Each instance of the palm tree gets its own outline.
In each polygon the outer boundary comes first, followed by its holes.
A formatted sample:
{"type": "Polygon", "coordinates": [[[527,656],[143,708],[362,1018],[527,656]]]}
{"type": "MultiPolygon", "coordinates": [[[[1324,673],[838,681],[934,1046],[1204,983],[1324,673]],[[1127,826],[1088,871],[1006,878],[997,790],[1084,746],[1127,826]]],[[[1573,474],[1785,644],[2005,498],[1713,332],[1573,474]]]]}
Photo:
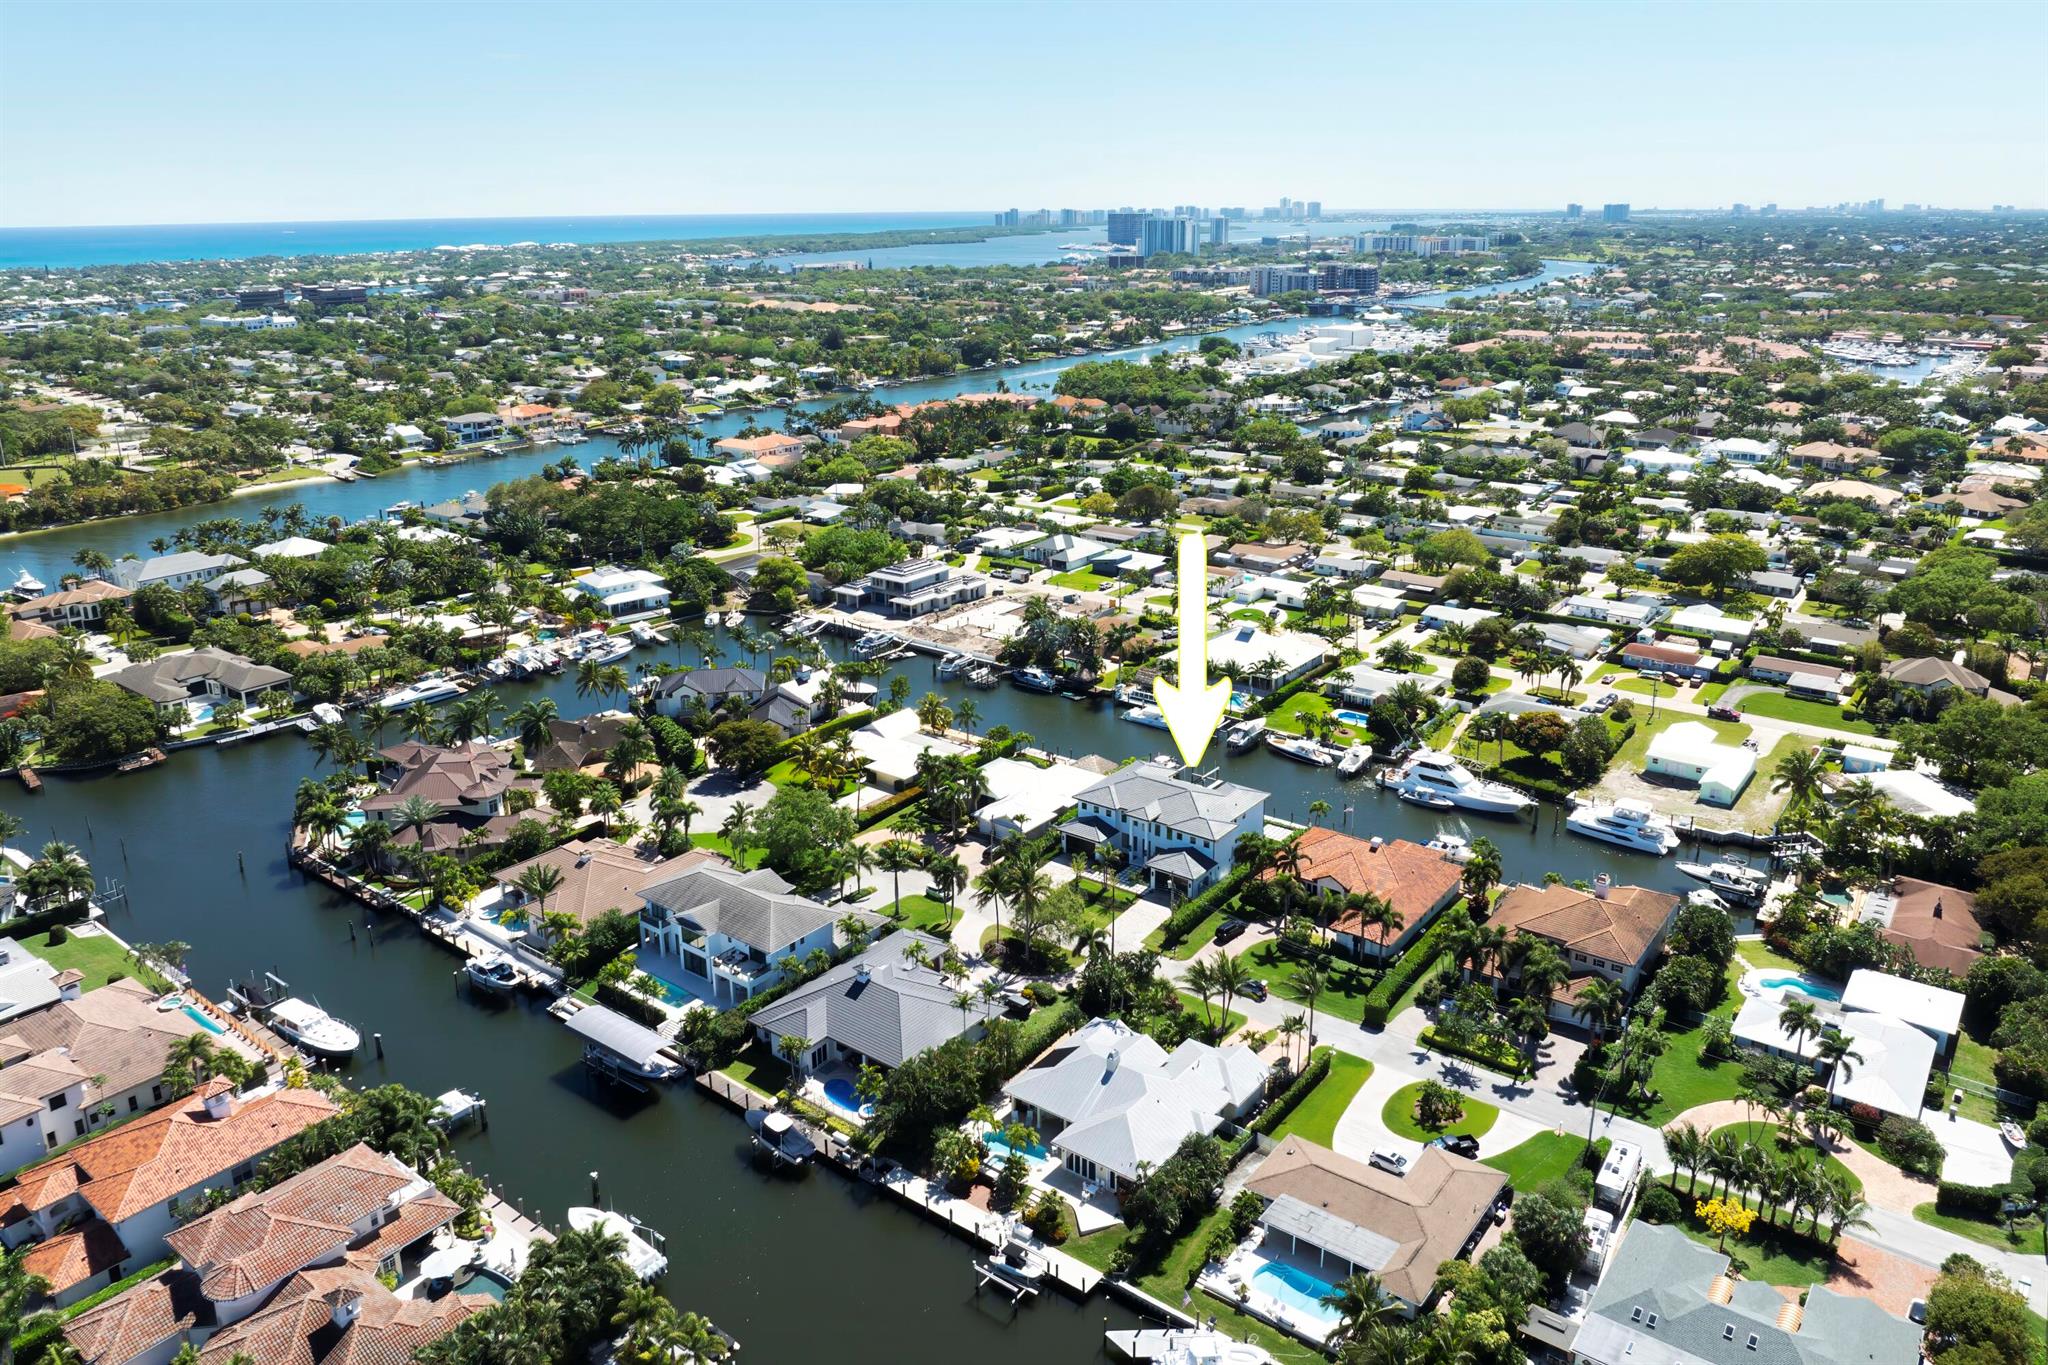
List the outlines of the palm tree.
{"type": "Polygon", "coordinates": [[[1183,975],[1183,985],[1199,997],[1202,1003],[1205,1020],[1212,1035],[1216,1027],[1216,1021],[1211,1009],[1211,1003],[1219,989],[1216,958],[1202,958],[1195,961],[1183,975]]]}
{"type": "Polygon", "coordinates": [[[1305,1017],[1300,1014],[1291,1014],[1284,1017],[1278,1029],[1284,1041],[1290,1063],[1293,1063],[1294,1051],[1294,1041],[1306,1032],[1307,1025],[1305,1017]]]}
{"type": "Polygon", "coordinates": [[[474,740],[488,738],[491,725],[497,708],[495,696],[488,689],[462,698],[447,709],[446,732],[451,742],[461,744],[474,740]]]}
{"type": "Polygon", "coordinates": [[[1394,1325],[1402,1316],[1401,1306],[1386,1293],[1377,1277],[1368,1272],[1357,1272],[1332,1286],[1330,1293],[1322,1298],[1321,1305],[1339,1313],[1340,1322],[1326,1339],[1326,1344],[1342,1353],[1344,1347],[1360,1341],[1371,1329],[1394,1325]]]}
{"type": "Polygon", "coordinates": [[[433,801],[417,794],[406,797],[392,810],[390,822],[398,836],[410,831],[417,833],[438,820],[444,812],[444,807],[433,801]]]}
{"type": "Polygon", "coordinates": [[[1588,1025],[1594,1034],[1596,1042],[1603,1037],[1606,1030],[1619,1020],[1626,1008],[1626,995],[1617,984],[1603,977],[1595,976],[1583,988],[1572,1011],[1573,1015],[1588,1025]]]}
{"type": "Polygon", "coordinates": [[[438,729],[438,719],[432,709],[425,702],[415,702],[405,708],[399,719],[403,732],[411,739],[420,743],[431,742],[438,729]]]}
{"type": "Polygon", "coordinates": [[[923,861],[924,851],[918,844],[906,839],[888,839],[875,850],[875,867],[892,875],[892,895],[891,916],[901,918],[900,876],[902,871],[914,869],[923,861]]]}
{"type": "Polygon", "coordinates": [[[20,877],[20,890],[30,903],[41,908],[68,907],[92,895],[95,884],[90,866],[70,843],[53,840],[43,845],[36,859],[20,877]]]}
{"type": "Polygon", "coordinates": [[[777,1052],[787,1064],[800,1081],[802,1074],[802,1060],[812,1047],[812,1040],[802,1035],[782,1035],[777,1042],[777,1052]]]}
{"type": "Polygon", "coordinates": [[[1319,823],[1331,811],[1331,804],[1326,800],[1318,798],[1310,803],[1308,809],[1312,823],[1319,823]]]}
{"type": "Polygon", "coordinates": [[[1241,959],[1222,952],[1214,960],[1213,981],[1220,996],[1225,1025],[1227,1025],[1233,997],[1240,993],[1252,978],[1251,972],[1241,959]]]}
{"type": "Polygon", "coordinates": [[[547,912],[547,900],[563,885],[564,875],[559,867],[547,863],[535,863],[522,870],[514,882],[516,888],[537,906],[536,917],[544,917],[547,912]]]}
{"type": "Polygon", "coordinates": [[[1307,1043],[1312,1048],[1315,1040],[1315,1009],[1317,1000],[1327,984],[1323,971],[1312,961],[1295,974],[1294,981],[1295,990],[1307,1008],[1307,1043]]]}
{"type": "Polygon", "coordinates": [[[1854,1039],[1837,1029],[1831,1029],[1822,1035],[1817,1050],[1818,1056],[1831,1065],[1827,1088],[1827,1096],[1830,1107],[1834,1101],[1836,1084],[1853,1076],[1855,1064],[1865,1061],[1864,1057],[1854,1049],[1854,1039]]]}
{"type": "Polygon", "coordinates": [[[1788,991],[1777,1020],[1782,1031],[1795,1040],[1796,1060],[1804,1068],[1804,1043],[1808,1038],[1820,1035],[1825,1030],[1818,1018],[1817,1007],[1811,999],[1788,991]]]}
{"type": "Polygon", "coordinates": [[[1499,848],[1488,838],[1482,835],[1474,839],[1462,875],[1462,888],[1476,915],[1483,915],[1488,910],[1487,898],[1491,890],[1499,884],[1504,871],[1504,864],[1499,848]]]}
{"type": "Polygon", "coordinates": [[[1684,1167],[1688,1176],[1688,1193],[1695,1191],[1698,1169],[1706,1155],[1706,1138],[1696,1126],[1687,1122],[1679,1122],[1665,1129],[1663,1134],[1667,1153],[1674,1163],[1673,1186],[1675,1192],[1675,1176],[1677,1167],[1684,1167]]]}
{"type": "Polygon", "coordinates": [[[1825,760],[1817,748],[1805,748],[1793,752],[1780,759],[1773,769],[1771,791],[1788,793],[1785,811],[1797,828],[1803,829],[1813,808],[1818,804],[1824,792],[1825,760]]]}
{"type": "Polygon", "coordinates": [[[624,798],[618,786],[608,781],[597,781],[588,794],[588,808],[602,819],[605,832],[608,836],[612,827],[612,818],[624,808],[624,798]]]}
{"type": "Polygon", "coordinates": [[[507,722],[519,741],[528,761],[551,741],[551,723],[558,718],[558,709],[552,697],[540,697],[524,703],[507,716],[507,722]]]}

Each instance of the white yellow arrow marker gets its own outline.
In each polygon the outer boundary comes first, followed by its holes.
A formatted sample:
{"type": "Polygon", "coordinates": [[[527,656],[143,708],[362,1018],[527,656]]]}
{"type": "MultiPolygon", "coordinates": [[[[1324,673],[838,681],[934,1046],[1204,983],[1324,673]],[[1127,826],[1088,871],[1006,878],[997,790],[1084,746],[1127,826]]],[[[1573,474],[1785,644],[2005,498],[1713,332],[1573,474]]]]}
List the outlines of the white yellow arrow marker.
{"type": "Polygon", "coordinates": [[[1197,768],[1228,707],[1231,692],[1228,680],[1209,681],[1207,662],[1208,631],[1205,613],[1207,598],[1206,554],[1202,536],[1189,531],[1179,539],[1177,567],[1178,683],[1159,680],[1155,690],[1170,732],[1186,765],[1197,768]]]}

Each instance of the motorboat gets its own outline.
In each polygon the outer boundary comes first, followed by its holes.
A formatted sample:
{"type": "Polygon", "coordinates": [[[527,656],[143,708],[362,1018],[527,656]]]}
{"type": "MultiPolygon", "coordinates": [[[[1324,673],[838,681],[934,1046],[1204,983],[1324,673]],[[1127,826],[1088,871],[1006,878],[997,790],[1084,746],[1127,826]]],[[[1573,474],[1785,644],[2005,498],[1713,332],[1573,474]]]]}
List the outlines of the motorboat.
{"type": "Polygon", "coordinates": [[[1566,819],[1566,829],[1583,836],[1601,840],[1628,849],[1661,857],[1672,851],[1681,840],[1669,822],[1644,801],[1630,798],[1609,805],[1589,802],[1577,806],[1566,819]]]}
{"type": "MultiPolygon", "coordinates": [[[[1490,814],[1517,814],[1534,804],[1532,798],[1500,782],[1481,779],[1450,755],[1438,750],[1418,750],[1391,775],[1383,778],[1383,782],[1401,794],[1428,794],[1444,798],[1451,806],[1490,814]]],[[[1417,802],[1436,807],[1436,802],[1417,802]]]]}
{"type": "Polygon", "coordinates": [[[1018,686],[1027,690],[1048,693],[1058,690],[1059,680],[1055,675],[1041,667],[1033,665],[1016,670],[1011,676],[1013,682],[1018,686]]]}
{"type": "Polygon", "coordinates": [[[1162,709],[1154,703],[1134,707],[1121,713],[1122,719],[1155,728],[1164,729],[1169,728],[1167,718],[1162,709]]]}
{"type": "Polygon", "coordinates": [[[1016,1283],[1026,1285],[1036,1285],[1046,1274],[1048,1263],[1028,1227],[1020,1222],[1013,1222],[1004,1241],[987,1257],[990,1272],[1016,1283]]]}
{"type": "Polygon", "coordinates": [[[379,704],[388,710],[399,710],[417,703],[429,704],[450,700],[460,695],[461,688],[454,679],[443,676],[429,676],[407,686],[393,690],[378,699],[379,704]]]}
{"type": "Polygon", "coordinates": [[[893,643],[894,637],[885,632],[871,631],[858,638],[852,647],[855,654],[864,658],[879,652],[893,643]]]}
{"type": "Polygon", "coordinates": [[[1122,706],[1142,706],[1152,703],[1155,699],[1151,690],[1138,684],[1120,684],[1114,688],[1113,697],[1115,704],[1122,706]]]}
{"type": "Polygon", "coordinates": [[[315,704],[310,710],[311,717],[316,723],[326,725],[341,724],[344,718],[341,709],[328,701],[315,704]]]}
{"type": "Polygon", "coordinates": [[[1226,748],[1237,753],[1246,750],[1257,744],[1267,728],[1268,723],[1265,717],[1253,717],[1233,725],[1225,732],[1226,748]]]}
{"type": "Polygon", "coordinates": [[[735,609],[727,613],[724,619],[724,624],[728,630],[738,629],[745,624],[745,616],[742,610],[735,609]]]}
{"type": "Polygon", "coordinates": [[[46,585],[25,569],[19,571],[10,588],[11,594],[24,599],[40,596],[46,594],[46,585]]]}
{"type": "Polygon", "coordinates": [[[1222,1332],[1210,1329],[1173,1327],[1112,1330],[1105,1333],[1105,1340],[1121,1358],[1160,1365],[1276,1365],[1275,1357],[1260,1345],[1234,1340],[1222,1332]]]}
{"type": "Polygon", "coordinates": [[[617,1257],[644,1283],[665,1273],[669,1261],[660,1246],[661,1236],[640,1222],[614,1211],[585,1206],[568,1208],[566,1220],[572,1229],[583,1231],[598,1230],[618,1238],[623,1244],[617,1257]]]}
{"type": "Polygon", "coordinates": [[[970,669],[966,676],[966,680],[970,686],[980,690],[990,690],[998,686],[1001,680],[998,671],[988,664],[980,664],[970,669]]]}
{"type": "Polygon", "coordinates": [[[1373,753],[1372,746],[1365,744],[1353,744],[1344,750],[1337,763],[1337,773],[1340,778],[1349,779],[1355,777],[1364,771],[1372,759],[1373,753]]]}
{"type": "Polygon", "coordinates": [[[971,667],[971,661],[964,655],[957,653],[950,653],[940,660],[935,671],[937,677],[942,680],[951,680],[961,676],[971,667]]]}
{"type": "Polygon", "coordinates": [[[1267,747],[1278,754],[1296,761],[1320,767],[1330,766],[1337,760],[1320,743],[1302,736],[1289,735],[1282,732],[1269,730],[1264,737],[1267,747]]]}
{"type": "Polygon", "coordinates": [[[2028,1141],[2025,1129],[2015,1121],[2008,1119],[1999,1123],[1999,1131],[2004,1141],[2016,1151],[2024,1149],[2028,1141]]]}
{"type": "Polygon", "coordinates": [[[1446,861],[1461,864],[1469,862],[1474,855],[1469,842],[1461,836],[1445,833],[1440,833],[1426,842],[1425,847],[1439,851],[1446,861]]]}
{"type": "Polygon", "coordinates": [[[436,1100],[435,1111],[429,1122],[446,1130],[462,1125],[472,1119],[481,1120],[486,1109],[486,1101],[478,1094],[457,1088],[441,1094],[436,1100]]]}
{"type": "Polygon", "coordinates": [[[264,1019],[267,1026],[305,1052],[322,1059],[343,1060],[353,1055],[360,1046],[361,1034],[355,1027],[330,1015],[313,1003],[293,997],[282,1000],[269,1007],[264,1019]]]}
{"type": "Polygon", "coordinates": [[[644,621],[633,624],[629,630],[629,635],[636,644],[643,646],[651,646],[661,642],[662,637],[656,628],[649,623],[644,621]]]}
{"type": "Polygon", "coordinates": [[[1419,788],[1398,788],[1394,789],[1400,800],[1435,810],[1444,811],[1456,809],[1456,803],[1448,796],[1440,792],[1419,788]]]}
{"type": "Polygon", "coordinates": [[[604,664],[613,663],[629,655],[634,647],[634,642],[628,637],[621,636],[604,640],[587,649],[581,658],[585,662],[604,664]]]}
{"type": "Polygon", "coordinates": [[[489,951],[470,958],[465,965],[464,972],[471,984],[488,993],[502,995],[516,990],[520,984],[519,973],[509,957],[500,951],[489,951]]]}
{"type": "Polygon", "coordinates": [[[1744,901],[1754,901],[1762,898],[1769,886],[1769,875],[1762,870],[1728,860],[1713,863],[1681,862],[1675,865],[1677,872],[1706,882],[1711,889],[1729,898],[1744,901]]]}

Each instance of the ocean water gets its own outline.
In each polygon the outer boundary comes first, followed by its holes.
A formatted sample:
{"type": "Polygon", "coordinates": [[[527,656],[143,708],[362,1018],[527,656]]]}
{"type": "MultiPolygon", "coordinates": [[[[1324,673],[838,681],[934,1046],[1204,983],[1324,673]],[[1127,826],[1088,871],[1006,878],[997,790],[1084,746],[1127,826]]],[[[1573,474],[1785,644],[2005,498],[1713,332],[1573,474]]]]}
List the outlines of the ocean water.
{"type": "Polygon", "coordinates": [[[851,234],[988,225],[991,211],[948,211],[944,212],[711,215],[591,216],[21,228],[0,228],[0,269],[31,267],[68,268],[161,261],[239,259],[263,256],[337,255],[420,250],[469,244],[588,243],[663,240],[684,241],[743,236],[851,234]]]}

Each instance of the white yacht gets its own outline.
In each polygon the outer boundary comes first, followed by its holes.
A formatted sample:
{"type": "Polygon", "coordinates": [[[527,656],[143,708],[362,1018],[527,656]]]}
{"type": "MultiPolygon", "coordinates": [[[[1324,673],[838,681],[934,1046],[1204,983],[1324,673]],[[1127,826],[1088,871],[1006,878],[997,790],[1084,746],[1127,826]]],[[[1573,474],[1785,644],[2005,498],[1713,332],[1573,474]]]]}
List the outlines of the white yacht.
{"type": "Polygon", "coordinates": [[[1567,817],[1566,826],[1572,832],[1636,851],[1661,856],[1668,854],[1679,844],[1680,838],[1669,822],[1644,801],[1624,798],[1610,806],[1596,803],[1581,804],[1567,817]]]}
{"type": "Polygon", "coordinates": [[[1005,1241],[988,1256],[988,1264],[991,1272],[1017,1283],[1033,1286],[1046,1274],[1047,1262],[1027,1225],[1013,1221],[1005,1241]]]}
{"type": "Polygon", "coordinates": [[[949,653],[936,665],[936,676],[942,680],[949,680],[962,676],[971,665],[971,661],[964,655],[959,653],[949,653]]]}
{"type": "Polygon", "coordinates": [[[1058,690],[1059,680],[1053,674],[1040,667],[1033,665],[1016,670],[1011,676],[1012,682],[1024,689],[1039,692],[1050,693],[1058,690]]]}
{"type": "Polygon", "coordinates": [[[264,1023],[305,1052],[323,1059],[340,1060],[351,1057],[361,1044],[361,1034],[356,1028],[330,1015],[310,1002],[295,998],[286,998],[269,1007],[264,1023]]]}
{"type": "Polygon", "coordinates": [[[656,1278],[667,1271],[668,1259],[659,1245],[661,1235],[635,1220],[613,1211],[580,1205],[567,1210],[567,1222],[572,1229],[581,1230],[597,1229],[617,1236],[624,1243],[618,1258],[643,1282],[656,1278]]]}
{"type": "Polygon", "coordinates": [[[1372,759],[1373,751],[1371,745],[1359,743],[1349,746],[1342,754],[1337,763],[1337,773],[1339,777],[1347,779],[1355,777],[1363,772],[1372,759]]]}
{"type": "Polygon", "coordinates": [[[433,703],[453,699],[460,694],[460,688],[452,678],[430,676],[412,684],[385,694],[377,700],[388,710],[402,709],[415,703],[433,703]]]}
{"type": "Polygon", "coordinates": [[[1418,799],[1425,797],[1439,798],[1453,807],[1495,814],[1517,814],[1531,806],[1534,799],[1502,783],[1478,778],[1454,758],[1440,751],[1420,750],[1409,758],[1397,771],[1381,780],[1400,795],[1433,808],[1445,808],[1436,800],[1418,799]]]}
{"type": "Polygon", "coordinates": [[[1709,864],[1682,862],[1676,864],[1676,870],[1683,874],[1706,882],[1712,890],[1733,899],[1747,901],[1760,900],[1769,887],[1769,875],[1765,871],[1732,861],[1724,860],[1709,864]]]}
{"type": "Polygon", "coordinates": [[[1258,743],[1269,723],[1263,716],[1246,719],[1230,727],[1225,734],[1226,747],[1231,751],[1240,752],[1249,749],[1258,743]]]}
{"type": "Polygon", "coordinates": [[[25,599],[43,595],[46,591],[46,585],[25,569],[21,569],[10,588],[10,592],[17,597],[25,599]]]}
{"type": "Polygon", "coordinates": [[[1324,767],[1332,765],[1336,760],[1322,745],[1306,737],[1290,735],[1275,731],[1268,731],[1264,737],[1267,747],[1282,756],[1315,766],[1324,767]]]}
{"type": "Polygon", "coordinates": [[[1469,862],[1474,855],[1469,842],[1461,836],[1445,833],[1441,833],[1426,842],[1425,847],[1439,851],[1446,861],[1461,864],[1469,862]]]}
{"type": "Polygon", "coordinates": [[[593,645],[583,655],[583,661],[601,664],[611,663],[630,655],[635,645],[629,637],[622,636],[602,641],[593,645]]]}
{"type": "Polygon", "coordinates": [[[1155,728],[1164,729],[1169,728],[1167,719],[1162,709],[1154,703],[1134,707],[1121,713],[1122,719],[1155,728]]]}
{"type": "Polygon", "coordinates": [[[520,983],[518,972],[510,959],[504,953],[493,950],[469,959],[464,968],[468,980],[479,989],[491,994],[506,994],[516,990],[520,983]]]}
{"type": "Polygon", "coordinates": [[[1160,1365],[1276,1365],[1274,1356],[1258,1345],[1234,1340],[1222,1332],[1210,1329],[1177,1327],[1112,1330],[1105,1334],[1107,1342],[1121,1358],[1160,1365]]]}

